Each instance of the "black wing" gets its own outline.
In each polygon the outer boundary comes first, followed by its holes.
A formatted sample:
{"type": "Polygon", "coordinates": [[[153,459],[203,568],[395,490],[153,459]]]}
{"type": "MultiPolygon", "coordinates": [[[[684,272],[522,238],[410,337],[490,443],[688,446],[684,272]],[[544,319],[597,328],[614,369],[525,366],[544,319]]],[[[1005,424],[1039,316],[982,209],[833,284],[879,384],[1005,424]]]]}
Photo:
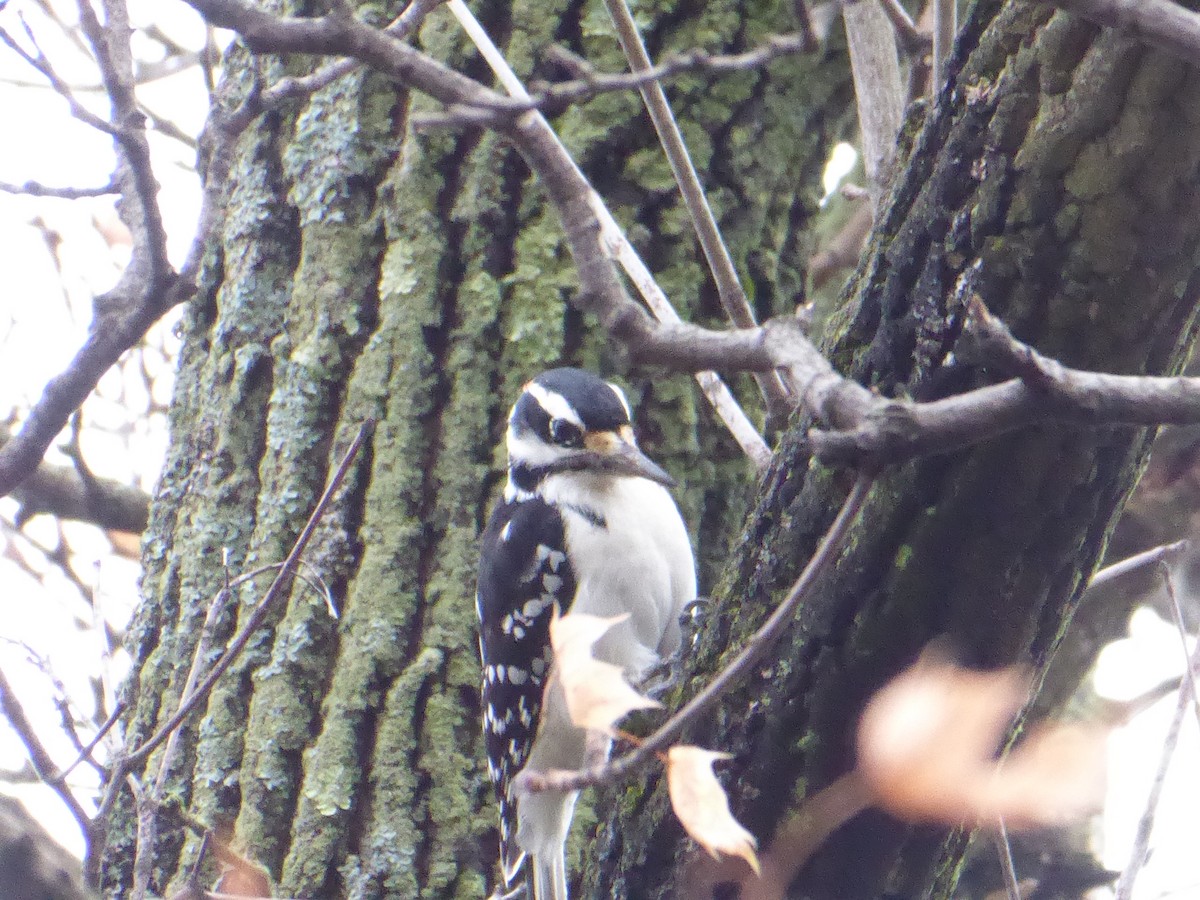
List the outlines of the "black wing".
{"type": "Polygon", "coordinates": [[[575,580],[565,553],[564,528],[559,511],[538,498],[502,503],[494,512],[483,537],[476,603],[480,624],[480,649],[483,667],[482,696],[484,736],[489,772],[500,805],[500,856],[505,883],[510,885],[517,877],[524,855],[514,841],[517,823],[515,798],[510,797],[510,783],[524,766],[536,736],[544,688],[551,661],[549,626],[555,602],[565,614],[575,596],[575,580]]]}

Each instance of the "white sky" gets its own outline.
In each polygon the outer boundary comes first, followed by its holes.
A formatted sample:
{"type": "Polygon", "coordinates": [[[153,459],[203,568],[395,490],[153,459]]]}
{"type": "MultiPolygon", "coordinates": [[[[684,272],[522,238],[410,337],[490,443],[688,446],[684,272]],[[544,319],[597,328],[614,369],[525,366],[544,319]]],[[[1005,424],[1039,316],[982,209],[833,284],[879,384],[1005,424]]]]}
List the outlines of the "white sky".
{"type": "MultiPolygon", "coordinates": [[[[65,366],[87,333],[92,297],[114,283],[127,250],[107,243],[98,227],[114,223],[112,198],[70,201],[17,197],[0,192],[0,271],[5,272],[5,291],[0,296],[0,415],[24,412],[48,380],[65,366]],[[39,220],[59,235],[63,277],[59,277],[42,231],[30,224],[39,220]]],[[[103,647],[96,630],[79,626],[95,615],[73,588],[29,548],[0,538],[0,663],[61,766],[75,756],[59,728],[48,676],[29,662],[25,644],[46,660],[82,714],[92,713],[89,676],[104,671],[109,692],[124,670],[103,647]],[[49,573],[43,583],[25,573],[15,560],[49,573]]],[[[64,103],[17,56],[0,49],[0,107],[11,130],[0,146],[0,182],[35,180],[54,186],[94,186],[107,182],[112,168],[111,139],[70,118],[64,103]]],[[[171,362],[150,351],[143,362],[154,377],[154,397],[146,396],[143,379],[111,371],[85,409],[84,452],[95,473],[152,487],[163,455],[167,433],[162,415],[145,416],[152,400],[161,405],[169,399],[171,362]]],[[[1152,857],[1139,879],[1136,898],[1200,896],[1200,867],[1194,845],[1200,793],[1200,735],[1195,716],[1188,715],[1159,812],[1152,857]]],[[[1172,695],[1110,738],[1110,796],[1101,831],[1104,862],[1115,870],[1124,866],[1175,701],[1172,695]]],[[[1135,615],[1131,638],[1105,651],[1096,684],[1103,694],[1125,700],[1184,670],[1178,633],[1148,611],[1135,615]]],[[[180,263],[191,240],[200,200],[191,150],[174,140],[151,134],[151,143],[172,258],[180,263]]],[[[119,626],[126,620],[136,599],[136,565],[110,555],[108,541],[93,527],[67,524],[76,569],[97,592],[100,613],[119,626]]],[[[199,132],[208,102],[198,68],[141,87],[139,99],[191,135],[199,132]]],[[[23,34],[18,15],[25,14],[62,76],[72,84],[95,85],[96,73],[79,52],[53,32],[33,2],[11,0],[0,13],[0,25],[13,34],[23,34]]],[[[134,23],[155,22],[182,45],[198,49],[204,43],[204,29],[195,13],[175,0],[130,0],[134,23]]],[[[15,790],[71,851],[82,853],[82,839],[69,815],[45,788],[32,786],[15,790]]],[[[21,769],[25,756],[19,741],[0,722],[0,769],[21,769]]],[[[48,522],[33,522],[27,531],[50,548],[59,540],[48,522]]],[[[87,809],[96,776],[81,766],[74,776],[87,809]]],[[[84,90],[79,95],[99,115],[107,111],[102,94],[84,90]]],[[[170,321],[160,327],[160,340],[171,353],[170,321]]],[[[65,20],[74,18],[74,4],[55,2],[65,20]]],[[[11,520],[16,504],[0,499],[0,513],[11,520]]],[[[842,150],[836,168],[849,168],[854,159],[842,150]]],[[[138,50],[154,58],[154,45],[143,40],[138,50]]]]}

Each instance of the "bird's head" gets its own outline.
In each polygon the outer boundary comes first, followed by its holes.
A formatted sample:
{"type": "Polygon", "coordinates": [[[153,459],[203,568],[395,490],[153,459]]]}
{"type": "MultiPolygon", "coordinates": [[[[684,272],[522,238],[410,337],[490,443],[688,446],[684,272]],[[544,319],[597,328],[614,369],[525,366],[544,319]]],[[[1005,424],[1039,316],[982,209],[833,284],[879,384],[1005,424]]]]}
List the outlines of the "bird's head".
{"type": "Polygon", "coordinates": [[[669,487],[675,483],[669,474],[645,455],[637,446],[633,431],[629,404],[621,389],[589,372],[573,368],[558,368],[544,372],[526,384],[510,415],[507,436],[510,482],[519,490],[532,491],[549,475],[574,472],[613,477],[642,477],[669,487]]]}

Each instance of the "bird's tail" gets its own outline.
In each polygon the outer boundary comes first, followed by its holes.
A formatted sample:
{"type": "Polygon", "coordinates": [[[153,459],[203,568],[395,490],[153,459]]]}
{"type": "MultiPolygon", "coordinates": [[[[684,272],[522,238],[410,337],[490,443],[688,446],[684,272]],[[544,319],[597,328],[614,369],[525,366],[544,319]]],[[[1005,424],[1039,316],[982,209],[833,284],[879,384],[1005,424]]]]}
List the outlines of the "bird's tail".
{"type": "Polygon", "coordinates": [[[532,900],[568,900],[564,848],[560,846],[556,851],[541,854],[531,855],[529,862],[532,873],[532,900]]]}

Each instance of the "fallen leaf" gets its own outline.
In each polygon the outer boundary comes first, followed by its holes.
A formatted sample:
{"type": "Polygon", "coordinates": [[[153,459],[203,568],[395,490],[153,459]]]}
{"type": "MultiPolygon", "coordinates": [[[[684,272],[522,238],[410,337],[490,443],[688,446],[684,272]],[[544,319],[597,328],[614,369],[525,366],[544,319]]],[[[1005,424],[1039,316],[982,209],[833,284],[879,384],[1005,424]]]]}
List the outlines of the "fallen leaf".
{"type": "Polygon", "coordinates": [[[561,685],[572,722],[579,727],[611,733],[615,722],[634,710],[661,707],[659,703],[638,693],[627,681],[621,667],[595,659],[592,655],[593,646],[613,627],[628,618],[628,614],[610,618],[597,617],[585,614],[570,614],[565,616],[555,615],[550,624],[550,635],[554,656],[554,671],[552,676],[561,685]]]}
{"type": "Polygon", "coordinates": [[[712,766],[715,761],[731,758],[730,754],[711,751],[693,746],[672,746],[667,753],[667,770],[669,795],[676,815],[690,836],[716,859],[723,855],[742,857],[757,875],[762,873],[755,851],[756,839],[732,816],[725,791],[716,778],[712,766]]]}

